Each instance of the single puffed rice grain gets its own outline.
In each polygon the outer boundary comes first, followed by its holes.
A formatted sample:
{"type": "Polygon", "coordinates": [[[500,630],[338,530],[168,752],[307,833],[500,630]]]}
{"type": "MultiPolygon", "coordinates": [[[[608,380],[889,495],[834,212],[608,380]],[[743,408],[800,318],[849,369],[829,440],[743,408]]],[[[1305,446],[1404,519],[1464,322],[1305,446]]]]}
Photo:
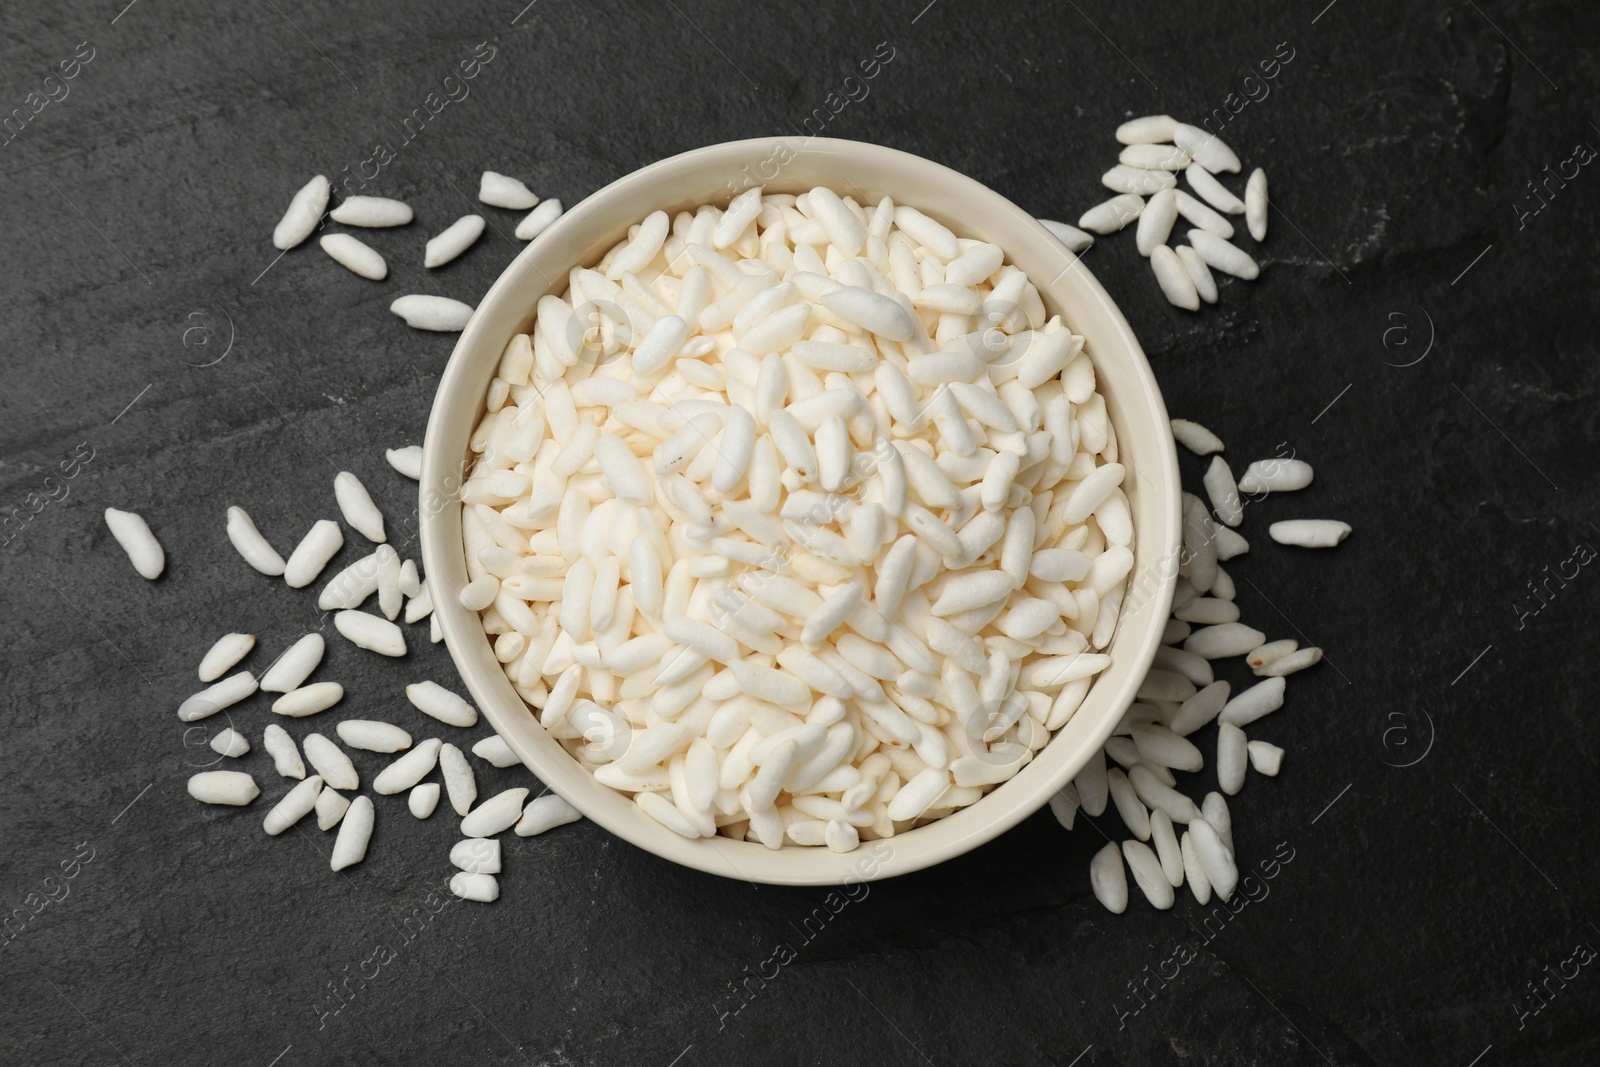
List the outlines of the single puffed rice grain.
{"type": "Polygon", "coordinates": [[[1247,182],[1245,201],[1245,211],[1248,228],[1253,239],[1260,242],[1265,240],[1268,224],[1268,189],[1266,175],[1262,169],[1256,168],[1251,174],[1247,182]]]}
{"type": "Polygon", "coordinates": [[[408,795],[408,809],[415,818],[422,820],[429,818],[436,809],[440,798],[440,787],[438,783],[422,783],[412,787],[408,795]]]}
{"type": "Polygon", "coordinates": [[[315,230],[328,203],[330,192],[330,182],[324,175],[318,175],[313,178],[295,194],[285,214],[274,229],[273,246],[286,251],[304,242],[315,230]]]}
{"type": "Polygon", "coordinates": [[[332,870],[341,871],[364,860],[375,822],[375,812],[371,799],[365,796],[358,796],[349,806],[339,824],[339,831],[333,847],[330,865],[332,870]]]}
{"type": "Polygon", "coordinates": [[[582,818],[581,813],[562,798],[553,794],[547,794],[536,798],[527,804],[514,828],[515,835],[522,837],[536,836],[556,827],[578,821],[582,818]]]}
{"type": "Polygon", "coordinates": [[[227,512],[227,534],[230,541],[246,562],[259,572],[269,576],[281,576],[285,570],[285,561],[260,533],[250,516],[242,507],[230,506],[227,512]]]}
{"type": "Polygon", "coordinates": [[[112,508],[105,508],[104,519],[111,533],[127,555],[135,570],[144,578],[152,580],[160,576],[164,569],[165,557],[162,547],[144,519],[137,514],[112,508]]]}
{"type": "Polygon", "coordinates": [[[303,779],[306,772],[298,748],[290,735],[278,724],[270,724],[264,729],[263,748],[273,760],[276,771],[283,777],[303,779]]]}
{"type": "Polygon", "coordinates": [[[203,657],[198,669],[199,680],[209,683],[219,678],[246,656],[255,645],[256,639],[253,634],[229,633],[218,639],[203,657]]]}
{"type": "Polygon", "coordinates": [[[327,785],[335,789],[353,790],[359,787],[359,777],[353,764],[345,753],[332,741],[319,733],[310,733],[301,741],[306,759],[327,785]]]}
{"type": "Polygon", "coordinates": [[[251,747],[247,739],[235,729],[229,726],[210,739],[209,746],[219,754],[229,758],[238,758],[248,753],[251,747]]]}
{"type": "Polygon", "coordinates": [[[1276,776],[1279,772],[1284,754],[1284,749],[1263,741],[1249,741],[1247,745],[1250,766],[1259,773],[1266,776],[1276,776]]]}
{"type": "Polygon", "coordinates": [[[1106,909],[1114,914],[1122,914],[1126,909],[1128,902],[1128,887],[1122,854],[1117,845],[1109,842],[1092,858],[1090,869],[1090,884],[1095,897],[1106,909]]]}
{"type": "Polygon", "coordinates": [[[413,212],[409,205],[394,199],[366,196],[351,196],[344,199],[329,214],[333,221],[343,224],[367,228],[386,228],[409,224],[413,218],[413,212]]]}
{"type": "Polygon", "coordinates": [[[481,215],[471,214],[462,217],[428,241],[425,247],[424,265],[428,268],[435,268],[447,264],[461,255],[480,238],[486,227],[486,221],[481,215]]]}
{"type": "Polygon", "coordinates": [[[263,825],[265,831],[270,837],[281,834],[314,809],[323,785],[321,777],[314,775],[295,785],[266,815],[263,825]]]}
{"type": "Polygon", "coordinates": [[[350,800],[324,783],[324,787],[319,793],[314,809],[317,817],[318,829],[325,832],[339,824],[350,807],[350,800]]]}
{"type": "Polygon", "coordinates": [[[331,707],[342,699],[344,691],[340,684],[331,682],[319,682],[297,688],[283,695],[273,703],[271,710],[276,714],[294,718],[305,717],[319,713],[331,707]]]}
{"type": "Polygon", "coordinates": [[[191,797],[203,803],[228,806],[246,806],[259,795],[259,790],[251,776],[247,773],[234,771],[207,771],[190,776],[186,786],[191,797]]]}
{"type": "Polygon", "coordinates": [[[1309,548],[1331,548],[1341,543],[1352,532],[1349,524],[1335,520],[1298,519],[1277,522],[1269,525],[1269,535],[1276,543],[1309,548]]]}
{"type": "Polygon", "coordinates": [[[506,790],[482,802],[461,820],[461,833],[467,837],[490,837],[514,826],[521,817],[523,804],[529,791],[525,788],[519,787],[506,790]]]}
{"type": "Polygon", "coordinates": [[[409,294],[395,299],[390,306],[391,312],[400,317],[410,326],[417,329],[436,332],[459,332],[465,329],[475,310],[473,306],[454,299],[435,295],[409,294]]]}
{"type": "Polygon", "coordinates": [[[478,197],[482,203],[511,210],[527,210],[535,207],[540,199],[519,179],[493,171],[484,171],[481,176],[478,197]]]}
{"type": "Polygon", "coordinates": [[[352,236],[345,234],[332,234],[321,237],[318,244],[334,260],[354,273],[369,280],[381,281],[387,277],[388,272],[386,262],[378,252],[352,236]]]}

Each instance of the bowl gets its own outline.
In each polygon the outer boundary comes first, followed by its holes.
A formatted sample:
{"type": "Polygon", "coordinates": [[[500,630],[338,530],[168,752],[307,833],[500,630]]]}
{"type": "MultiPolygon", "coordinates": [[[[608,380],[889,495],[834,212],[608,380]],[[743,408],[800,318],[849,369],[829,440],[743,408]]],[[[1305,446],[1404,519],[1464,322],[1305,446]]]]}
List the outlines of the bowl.
{"type": "Polygon", "coordinates": [[[441,378],[425,438],[419,517],[423,558],[445,644],[473,700],[515,753],[551,789],[611,833],[667,860],[716,875],[780,885],[839,885],[890,877],[930,866],[975,849],[1038,810],[1097,753],[1131,703],[1158,647],[1176,581],[1181,519],[1176,455],[1165,406],[1147,360],[1121,312],[1086,267],[1029,214],[981,183],[932,161],[881,146],[835,139],[778,137],[724,143],[689,151],[628,174],[573,207],[518,255],[480,301],[441,378]],[[1134,564],[1107,667],[1095,681],[1077,712],[1017,775],[964,809],[886,840],[865,842],[851,854],[789,845],[780,849],[724,838],[689,840],[656,823],[627,796],[601,784],[543,729],[503,673],[476,614],[452,595],[467,582],[458,497],[472,432],[483,412],[487,388],[508,340],[529,328],[538,298],[564,293],[570,267],[591,265],[653,209],[674,212],[710,202],[722,205],[750,184],[796,194],[823,184],[870,204],[887,195],[939,219],[959,235],[994,242],[1036,285],[1048,309],[1084,338],[1116,433],[1134,525],[1134,564]]]}

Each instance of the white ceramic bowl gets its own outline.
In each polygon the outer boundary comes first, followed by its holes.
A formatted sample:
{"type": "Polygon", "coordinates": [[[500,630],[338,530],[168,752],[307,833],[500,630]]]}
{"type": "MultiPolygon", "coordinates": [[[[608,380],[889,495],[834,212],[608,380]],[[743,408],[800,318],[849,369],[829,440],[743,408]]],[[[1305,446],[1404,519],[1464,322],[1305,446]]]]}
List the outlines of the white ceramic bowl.
{"type": "Polygon", "coordinates": [[[713,145],[663,160],[619,179],[572,208],[511,263],[478,305],[441,379],[427,431],[420,493],[422,555],[446,645],[476,705],[535,775],[595,822],[637,846],[677,863],[719,875],[770,884],[830,885],[888,877],[930,866],[984,844],[1039,809],[1103,746],[1152,662],[1170,608],[1180,539],[1179,479],[1168,417],[1152,372],[1124,317],[1086,268],[1027,213],[984,185],[934,162],[881,146],[833,139],[764,138],[713,145]],[[724,838],[688,840],[654,822],[628,797],[600,784],[542,729],[503,673],[476,613],[461,606],[454,594],[466,581],[458,496],[469,436],[482,414],[486,389],[509,338],[528,329],[539,297],[564,292],[570,267],[592,264],[649,212],[725,203],[748,182],[764,184],[769,192],[802,192],[820,183],[870,205],[885,195],[930,214],[962,236],[993,242],[1035,282],[1050,313],[1059,313],[1086,342],[1117,438],[1134,522],[1134,567],[1107,669],[1096,680],[1076,714],[1020,773],[975,803],[944,818],[845,855],[814,847],[786,846],[780,850],[724,838]]]}

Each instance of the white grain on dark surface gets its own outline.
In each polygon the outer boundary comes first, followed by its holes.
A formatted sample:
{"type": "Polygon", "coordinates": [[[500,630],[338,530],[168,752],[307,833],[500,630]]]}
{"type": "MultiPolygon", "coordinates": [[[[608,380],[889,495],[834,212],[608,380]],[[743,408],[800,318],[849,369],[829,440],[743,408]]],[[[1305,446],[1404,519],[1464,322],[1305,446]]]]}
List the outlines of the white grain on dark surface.
{"type": "MultiPolygon", "coordinates": [[[[0,596],[4,777],[0,784],[0,989],[9,1011],[0,1062],[181,1063],[836,1063],[1586,1063],[1600,1055],[1596,910],[1591,620],[1600,606],[1593,245],[1600,233],[1599,128],[1600,15],[1589,5],[1194,4],[1153,20],[1141,5],[970,4],[433,4],[360,0],[350,5],[11,4],[0,16],[0,224],[9,252],[0,280],[0,596]],[[477,202],[480,173],[496,169],[567,205],[652,160],[718,140],[798,131],[879,142],[939,160],[996,188],[1034,216],[1072,221],[1101,200],[1119,122],[1155,112],[1211,127],[1272,181],[1267,243],[1233,237],[1263,268],[1252,284],[1217,274],[1222,299],[1194,314],[1168,306],[1127,234],[1081,254],[1129,317],[1176,414],[1205,423],[1237,459],[1294,455],[1317,466],[1311,487],[1243,504],[1252,551],[1227,563],[1249,625],[1326,650],[1326,661],[1291,677],[1286,707],[1246,729],[1287,752],[1284,773],[1232,796],[1239,883],[1231,898],[1108,915],[1089,892],[1088,862],[1120,825],[1081,811],[1070,835],[1043,811],[979,851],[930,871],[831,894],[713,878],[658,861],[585,821],[527,839],[507,832],[495,904],[463,903],[448,890],[460,820],[447,806],[420,822],[384,796],[364,862],[330,872],[334,838],[307,818],[273,838],[260,822],[290,788],[261,742],[271,700],[260,694],[192,725],[175,719],[205,649],[230,629],[260,638],[237,669],[259,674],[302,633],[335,633],[314,595],[252,570],[225,539],[226,508],[242,505],[279,553],[336,510],[331,479],[347,468],[370,490],[401,558],[418,558],[414,483],[389,467],[383,451],[421,443],[434,387],[456,338],[412,330],[386,308],[407,291],[476,303],[517,249],[521,213],[477,202]],[[356,277],[308,242],[280,256],[271,234],[295,192],[315,174],[412,205],[414,225],[358,232],[390,265],[386,283],[356,277]],[[101,519],[108,505],[139,512],[159,534],[167,566],[154,582],[137,576],[101,519]],[[1273,546],[1265,524],[1305,516],[1345,519],[1357,532],[1332,552],[1273,546]],[[196,804],[185,788],[194,773],[248,771],[263,793],[247,808],[196,804]],[[469,211],[489,220],[483,238],[443,268],[422,265],[425,240],[469,211]],[[206,742],[231,726],[255,747],[229,760],[206,742]]],[[[422,622],[395,661],[333,639],[314,677],[344,684],[345,700],[291,734],[370,717],[468,749],[491,730],[446,728],[405,701],[404,685],[427,678],[463,691],[422,622]]],[[[540,783],[474,759],[480,796],[540,783]]],[[[329,578],[372,547],[348,530],[329,578]]],[[[352,751],[363,784],[395,757],[352,751]]],[[[1239,692],[1257,680],[1235,660],[1218,668],[1239,692]]],[[[1208,461],[1179,452],[1191,489],[1208,461]]]]}

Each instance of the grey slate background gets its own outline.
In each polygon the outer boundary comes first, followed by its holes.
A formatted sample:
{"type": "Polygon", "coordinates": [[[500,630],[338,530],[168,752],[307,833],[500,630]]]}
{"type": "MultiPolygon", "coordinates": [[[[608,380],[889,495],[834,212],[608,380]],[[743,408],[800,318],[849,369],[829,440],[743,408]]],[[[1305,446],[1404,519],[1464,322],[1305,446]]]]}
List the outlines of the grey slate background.
{"type": "MultiPolygon", "coordinates": [[[[424,4],[114,2],[8,5],[0,13],[0,115],[20,105],[85,40],[94,59],[1,150],[0,505],[26,518],[0,548],[0,915],[0,1063],[307,1064],[1121,1063],[1588,1064],[1600,1053],[1596,922],[1594,566],[1565,562],[1599,541],[1595,462],[1596,166],[1536,202],[1526,185],[1600,138],[1593,6],[1544,2],[1140,4],[739,4],[726,0],[424,4]],[[336,876],[314,828],[267,839],[258,822],[282,788],[259,747],[263,699],[231,711],[259,749],[243,760],[269,794],[245,811],[195,805],[184,780],[212,756],[172,715],[205,648],[230,628],[259,634],[253,669],[318,620],[311,599],[247,569],[224,541],[224,508],[244,503],[280,549],[333,509],[331,476],[348,465],[397,517],[413,489],[384,465],[382,448],[417,441],[453,338],[410,332],[385,306],[416,289],[476,300],[519,245],[495,232],[442,272],[421,269],[422,241],[467,210],[482,168],[511,172],[570,204],[639,165],[708,142],[792,130],[882,41],[896,56],[826,130],[919,153],[975,176],[1037,214],[1071,220],[1097,199],[1119,120],[1152,111],[1205,115],[1286,41],[1295,55],[1224,136],[1270,175],[1276,207],[1258,284],[1224,283],[1220,306],[1192,316],[1165,305],[1126,234],[1085,254],[1141,335],[1173,410],[1218,430],[1236,467],[1287,442],[1319,472],[1309,491],[1258,505],[1245,522],[1256,549],[1231,565],[1247,622],[1327,648],[1327,662],[1292,681],[1287,708],[1252,731],[1289,749],[1280,779],[1254,778],[1233,804],[1240,864],[1267,871],[1236,915],[1194,905],[1108,916],[1088,893],[1087,861],[1117,820],[1088,820],[1069,836],[1044,813],[963,860],[884,884],[830,913],[823,892],[754,887],[674,868],[581,823],[533,840],[510,838],[498,904],[440,903],[455,819],[418,822],[386,799],[367,862],[336,876]],[[392,264],[387,284],[356,279],[309,245],[275,263],[269,235],[292,192],[312,174],[354,168],[483,41],[496,55],[372,183],[417,208],[416,225],[369,236],[392,264]],[[99,519],[106,505],[141,511],[166,545],[169,569],[155,584],[136,577],[99,519]],[[1357,532],[1335,553],[1274,547],[1265,522],[1305,514],[1344,517],[1357,532]]],[[[351,694],[323,723],[360,713],[427,730],[400,687],[425,676],[452,682],[447,656],[416,629],[408,659],[384,662],[335,639],[321,672],[351,694]]],[[[485,791],[527,779],[480,769],[485,791]]],[[[516,216],[485,210],[505,236],[516,216]]]]}

